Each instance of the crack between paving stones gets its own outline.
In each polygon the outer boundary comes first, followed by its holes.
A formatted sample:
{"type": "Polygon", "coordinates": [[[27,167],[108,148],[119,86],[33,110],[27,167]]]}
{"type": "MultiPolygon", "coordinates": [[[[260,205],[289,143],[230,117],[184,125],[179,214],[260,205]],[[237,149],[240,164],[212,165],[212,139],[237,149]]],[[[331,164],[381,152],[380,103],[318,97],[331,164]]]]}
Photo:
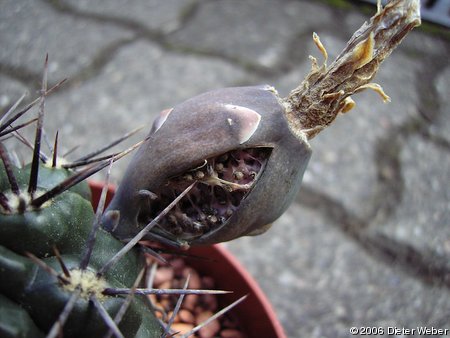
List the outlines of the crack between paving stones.
{"type": "Polygon", "coordinates": [[[436,135],[432,133],[428,130],[420,130],[419,132],[422,138],[432,143],[436,146],[442,149],[442,150],[450,152],[450,141],[438,135],[436,135]]]}
{"type": "Polygon", "coordinates": [[[300,193],[297,197],[297,202],[306,207],[316,211],[332,224],[340,230],[370,256],[376,260],[384,263],[391,268],[398,268],[403,272],[416,279],[426,284],[438,287],[444,287],[450,290],[450,262],[447,257],[439,254],[430,248],[424,249],[419,249],[410,244],[394,238],[390,238],[385,235],[372,230],[370,227],[370,220],[365,220],[356,216],[345,208],[341,203],[325,193],[317,190],[307,185],[303,185],[300,193]]]}
{"type": "MultiPolygon", "coordinates": [[[[99,75],[104,68],[114,57],[121,48],[137,41],[138,37],[132,37],[115,41],[101,49],[99,51],[92,59],[90,63],[68,78],[62,87],[57,90],[60,93],[68,90],[82,82],[92,79],[99,75]]],[[[18,67],[10,65],[4,63],[0,63],[0,74],[2,74],[12,78],[20,82],[32,92],[36,92],[40,90],[41,75],[22,67],[18,67]]],[[[49,86],[55,85],[58,82],[50,82],[49,86]]]]}
{"type": "Polygon", "coordinates": [[[179,18],[180,26],[174,31],[167,33],[157,30],[151,29],[133,20],[116,16],[87,12],[77,9],[61,0],[40,0],[49,5],[58,12],[98,23],[108,23],[134,32],[136,37],[142,39],[147,40],[157,45],[165,51],[195,56],[201,56],[221,60],[238,67],[257,76],[264,77],[272,77],[285,74],[285,71],[280,73],[279,67],[267,67],[247,61],[241,58],[224,55],[213,50],[199,48],[170,42],[168,38],[178,31],[183,29],[195,15],[201,5],[210,1],[199,1],[188,6],[181,14],[179,18]]]}
{"type": "Polygon", "coordinates": [[[112,43],[103,48],[95,55],[90,64],[85,67],[78,72],[72,77],[68,79],[68,83],[66,87],[71,87],[75,84],[86,81],[90,79],[94,78],[99,75],[106,66],[115,56],[121,49],[123,47],[133,43],[137,41],[139,37],[132,37],[119,40],[112,43]]]}
{"type": "Polygon", "coordinates": [[[22,67],[18,67],[16,66],[10,65],[0,62],[0,74],[4,75],[18,81],[27,88],[29,92],[37,91],[41,87],[40,83],[42,79],[42,75],[31,71],[22,67]]]}
{"type": "Polygon", "coordinates": [[[449,142],[430,133],[429,129],[435,122],[441,113],[438,95],[434,86],[435,80],[441,70],[445,65],[435,64],[430,56],[430,69],[420,69],[415,76],[416,92],[419,96],[418,116],[412,117],[400,125],[391,129],[387,134],[376,143],[375,148],[374,162],[377,170],[377,180],[378,184],[373,208],[369,218],[373,219],[372,223],[377,222],[385,222],[395,211],[396,206],[401,203],[404,190],[404,181],[402,176],[402,172],[400,156],[403,148],[411,136],[416,135],[432,142],[437,145],[449,149],[449,142]]]}

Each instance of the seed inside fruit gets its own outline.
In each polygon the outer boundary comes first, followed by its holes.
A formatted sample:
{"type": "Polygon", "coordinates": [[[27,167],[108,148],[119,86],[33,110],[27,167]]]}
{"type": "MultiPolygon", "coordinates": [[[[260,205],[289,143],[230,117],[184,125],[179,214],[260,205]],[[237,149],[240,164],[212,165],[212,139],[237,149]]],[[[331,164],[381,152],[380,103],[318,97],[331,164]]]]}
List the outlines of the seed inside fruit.
{"type": "Polygon", "coordinates": [[[139,216],[140,223],[146,224],[154,218],[177,196],[193,182],[197,182],[191,190],[168,214],[160,223],[156,230],[167,236],[179,239],[191,239],[212,231],[225,223],[234,213],[251,190],[263,171],[270,155],[272,148],[260,147],[235,150],[209,158],[200,166],[171,178],[160,190],[155,192],[157,199],[142,209],[139,216]]]}

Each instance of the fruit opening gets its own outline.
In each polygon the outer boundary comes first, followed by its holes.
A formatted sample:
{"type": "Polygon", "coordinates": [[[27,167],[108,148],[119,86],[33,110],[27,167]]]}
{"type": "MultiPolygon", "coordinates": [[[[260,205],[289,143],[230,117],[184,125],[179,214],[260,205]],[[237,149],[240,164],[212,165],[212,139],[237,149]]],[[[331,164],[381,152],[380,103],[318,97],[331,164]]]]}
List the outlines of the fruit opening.
{"type": "Polygon", "coordinates": [[[233,215],[247,196],[262,173],[271,154],[272,148],[264,147],[239,149],[206,159],[202,165],[187,171],[182,174],[172,178],[155,193],[153,200],[148,199],[141,209],[138,219],[140,224],[147,224],[159,214],[178,195],[194,182],[197,183],[152,231],[171,239],[185,240],[199,237],[220,227],[233,215]]]}

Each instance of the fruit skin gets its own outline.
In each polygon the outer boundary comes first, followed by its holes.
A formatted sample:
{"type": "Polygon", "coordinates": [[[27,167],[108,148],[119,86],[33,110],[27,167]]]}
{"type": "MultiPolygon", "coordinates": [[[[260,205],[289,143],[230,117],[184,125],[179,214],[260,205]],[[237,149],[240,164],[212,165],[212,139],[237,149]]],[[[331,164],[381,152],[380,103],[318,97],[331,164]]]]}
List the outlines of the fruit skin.
{"type": "MultiPolygon", "coordinates": [[[[155,192],[172,177],[197,167],[203,163],[205,159],[238,149],[261,147],[270,147],[272,151],[266,167],[252,189],[242,201],[237,211],[220,227],[202,236],[188,241],[187,245],[210,244],[231,240],[244,235],[254,235],[264,232],[269,224],[278,218],[287,208],[299,189],[302,178],[311,154],[310,146],[305,139],[291,131],[285,117],[283,106],[275,90],[269,86],[227,88],[211,91],[192,98],[178,105],[172,111],[165,111],[161,120],[157,121],[153,129],[148,136],[148,141],[142,145],[132,160],[115,195],[108,208],[109,211],[116,210],[120,211],[120,223],[114,228],[106,215],[103,221],[105,228],[119,238],[126,239],[131,237],[146,224],[139,224],[138,218],[142,202],[138,191],[143,190],[155,192]]],[[[176,243],[178,238],[169,238],[176,243]]]]}
{"type": "MultiPolygon", "coordinates": [[[[47,332],[57,319],[72,293],[63,288],[61,282],[23,254],[28,251],[59,273],[61,269],[52,247],[58,248],[63,262],[69,270],[78,268],[85,252],[87,240],[93,226],[94,214],[91,203],[72,190],[63,193],[37,209],[29,209],[22,213],[0,212],[0,312],[7,314],[15,313],[23,317],[24,321],[19,326],[12,321],[8,327],[0,318],[0,333],[3,329],[10,337],[40,337],[42,332],[47,332]]],[[[64,337],[75,337],[86,336],[93,337],[102,336],[108,331],[98,312],[86,298],[79,298],[64,327],[64,337]]],[[[140,297],[136,296],[132,302],[119,326],[125,337],[158,337],[161,333],[160,325],[152,315],[151,310],[140,297]]],[[[132,286],[144,263],[143,258],[136,247],[126,254],[103,275],[107,288],[126,288],[132,286]]],[[[124,246],[121,242],[102,229],[98,229],[95,245],[86,270],[97,272],[124,246]]],[[[39,179],[38,190],[46,190],[54,184],[60,183],[60,179],[68,173],[65,169],[47,169],[40,167],[44,175],[39,179]]],[[[125,298],[106,296],[100,301],[112,318],[117,313],[125,298]]],[[[29,171],[27,167],[23,169],[12,168],[21,192],[26,194],[29,171]]],[[[9,183],[4,171],[0,169],[0,186],[4,194],[8,192],[9,183]]]]}

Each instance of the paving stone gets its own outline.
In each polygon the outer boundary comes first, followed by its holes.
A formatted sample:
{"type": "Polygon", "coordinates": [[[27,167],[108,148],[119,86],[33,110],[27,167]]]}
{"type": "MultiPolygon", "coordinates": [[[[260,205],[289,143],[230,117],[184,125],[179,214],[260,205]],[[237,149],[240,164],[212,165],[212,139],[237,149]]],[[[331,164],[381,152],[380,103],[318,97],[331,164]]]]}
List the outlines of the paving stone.
{"type": "Polygon", "coordinates": [[[346,236],[332,223],[322,218],[321,214],[313,210],[293,204],[268,232],[258,237],[241,238],[226,245],[249,270],[269,297],[286,331],[288,337],[349,337],[349,328],[353,326],[378,326],[386,328],[390,326],[413,328],[422,325],[448,328],[448,319],[447,314],[450,309],[450,291],[437,288],[432,288],[403,273],[394,261],[388,264],[380,262],[362,250],[361,246],[346,236]]]}
{"type": "MultiPolygon", "coordinates": [[[[47,122],[47,130],[55,132],[58,127],[61,135],[65,140],[64,146],[69,149],[78,144],[85,149],[94,149],[105,144],[105,139],[111,140],[139,126],[146,126],[139,139],[147,133],[153,120],[161,111],[195,95],[211,89],[229,86],[246,77],[245,73],[223,61],[214,60],[165,52],[155,45],[145,42],[137,42],[118,51],[114,58],[104,68],[98,76],[72,89],[50,97],[47,104],[49,115],[47,122]],[[103,140],[100,135],[105,135],[103,140]]],[[[126,160],[116,166],[113,172],[115,179],[121,178],[126,160]]]]}
{"type": "Polygon", "coordinates": [[[101,16],[102,18],[115,19],[122,22],[126,20],[138,23],[144,27],[168,33],[179,28],[182,22],[182,16],[197,2],[193,0],[189,1],[169,0],[162,1],[154,0],[140,0],[136,1],[116,0],[109,1],[109,0],[94,1],[84,0],[80,1],[76,0],[69,0],[65,2],[75,9],[79,13],[93,14],[101,16]]]}
{"type": "Polygon", "coordinates": [[[0,51],[0,63],[10,66],[19,68],[21,72],[41,75],[46,53],[49,53],[49,73],[58,80],[67,77],[71,77],[89,64],[101,49],[123,39],[132,37],[132,33],[109,24],[97,24],[89,20],[83,20],[67,15],[62,15],[40,1],[22,1],[6,0],[2,2],[0,14],[0,43],[3,47],[0,51]]]}
{"type": "Polygon", "coordinates": [[[21,82],[7,76],[0,75],[0,116],[10,108],[24,93],[28,93],[28,89],[21,82]]]}
{"type": "Polygon", "coordinates": [[[448,132],[450,129],[450,98],[448,93],[450,86],[450,66],[444,69],[438,76],[435,82],[435,86],[438,94],[439,102],[439,114],[436,119],[436,120],[431,127],[431,133],[440,137],[450,142],[450,133],[448,132]]]}
{"type": "MultiPolygon", "coordinates": [[[[417,57],[418,55],[431,56],[434,58],[440,59],[441,56],[449,53],[450,47],[449,39],[442,37],[442,38],[437,35],[429,34],[426,32],[426,28],[419,28],[415,30],[414,35],[408,36],[408,39],[405,39],[402,43],[403,48],[409,52],[410,57],[417,57]]],[[[426,63],[425,67],[430,67],[426,63]]]]}
{"type": "MultiPolygon", "coordinates": [[[[353,10],[348,10],[350,11],[345,11],[346,14],[342,21],[342,26],[346,34],[352,35],[362,24],[370,19],[367,15],[357,11],[353,10]]],[[[373,7],[374,9],[373,13],[375,13],[377,8],[373,7]]]]}
{"type": "Polygon", "coordinates": [[[255,64],[266,67],[275,67],[283,58],[294,35],[305,30],[312,31],[312,27],[317,27],[319,21],[327,22],[330,18],[330,13],[324,11],[321,5],[313,5],[309,2],[287,1],[275,1],[267,0],[263,1],[252,0],[243,2],[232,1],[234,2],[219,1],[203,3],[196,14],[185,27],[174,35],[171,41],[196,48],[201,50],[210,51],[241,60],[245,63],[255,64]]]}
{"type": "Polygon", "coordinates": [[[443,149],[429,141],[418,136],[413,136],[403,147],[400,158],[404,181],[404,190],[402,199],[395,209],[395,213],[390,220],[382,224],[377,224],[378,228],[390,237],[412,245],[422,251],[432,250],[441,255],[450,257],[450,212],[450,188],[444,183],[450,176],[450,158],[448,149],[443,149]]]}

